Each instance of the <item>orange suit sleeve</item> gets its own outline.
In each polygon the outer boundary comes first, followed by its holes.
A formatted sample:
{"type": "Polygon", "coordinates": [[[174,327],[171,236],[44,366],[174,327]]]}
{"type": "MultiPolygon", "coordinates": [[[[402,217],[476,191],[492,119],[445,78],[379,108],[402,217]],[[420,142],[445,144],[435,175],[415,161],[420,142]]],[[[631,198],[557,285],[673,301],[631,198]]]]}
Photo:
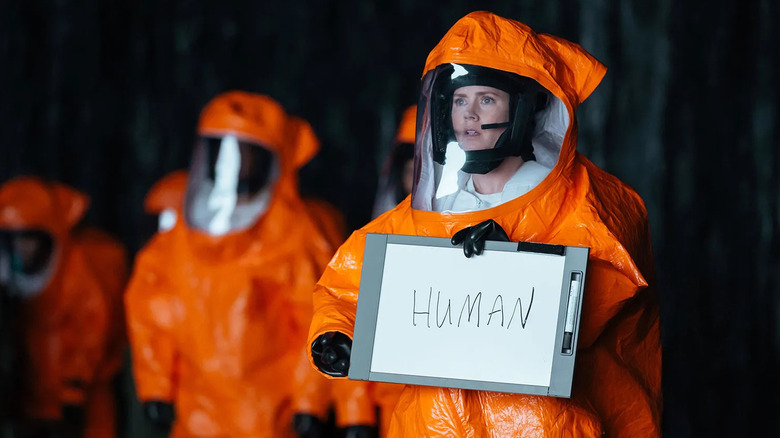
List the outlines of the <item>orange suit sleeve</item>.
{"type": "Polygon", "coordinates": [[[338,379],[331,379],[327,381],[332,385],[332,391],[334,402],[334,406],[336,421],[336,425],[341,428],[352,426],[363,425],[373,426],[377,423],[375,403],[369,389],[369,382],[365,381],[338,379]]]}
{"type": "MultiPolygon", "coordinates": [[[[365,231],[359,230],[352,234],[336,253],[327,266],[321,278],[315,287],[313,296],[314,312],[309,332],[307,345],[309,349],[314,340],[322,334],[329,332],[341,332],[352,338],[353,334],[365,240],[365,231]]],[[[309,355],[310,362],[314,367],[311,355],[309,355]]]]}
{"type": "Polygon", "coordinates": [[[174,382],[176,353],[173,334],[174,318],[172,304],[174,295],[171,285],[162,269],[165,265],[159,251],[148,248],[140,253],[125,296],[126,315],[130,342],[133,372],[138,397],[141,401],[154,400],[170,401],[174,399],[175,387],[174,382]]]}
{"type": "Polygon", "coordinates": [[[108,341],[109,316],[104,294],[97,282],[87,274],[83,266],[73,266],[83,260],[76,258],[68,269],[74,269],[84,275],[68,275],[64,285],[62,298],[57,301],[67,309],[63,312],[64,318],[59,331],[61,350],[60,356],[61,378],[60,400],[62,404],[82,405],[85,401],[87,390],[95,378],[103,357],[108,341]]]}

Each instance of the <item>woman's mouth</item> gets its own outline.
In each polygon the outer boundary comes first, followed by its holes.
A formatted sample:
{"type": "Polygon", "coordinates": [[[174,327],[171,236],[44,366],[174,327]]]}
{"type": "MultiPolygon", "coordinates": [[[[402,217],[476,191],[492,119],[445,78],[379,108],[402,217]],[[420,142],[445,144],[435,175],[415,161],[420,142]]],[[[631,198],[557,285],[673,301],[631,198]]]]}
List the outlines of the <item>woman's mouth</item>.
{"type": "Polygon", "coordinates": [[[475,130],[467,130],[466,129],[465,134],[471,136],[479,135],[479,133],[475,130]]]}

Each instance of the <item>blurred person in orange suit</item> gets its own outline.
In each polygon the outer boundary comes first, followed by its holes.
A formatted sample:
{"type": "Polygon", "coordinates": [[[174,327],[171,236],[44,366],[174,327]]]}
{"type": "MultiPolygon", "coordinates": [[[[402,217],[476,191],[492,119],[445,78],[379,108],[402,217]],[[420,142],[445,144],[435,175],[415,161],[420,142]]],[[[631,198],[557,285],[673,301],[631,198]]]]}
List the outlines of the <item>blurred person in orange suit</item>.
{"type": "MultiPolygon", "coordinates": [[[[330,414],[329,410],[333,410],[335,426],[353,435],[362,429],[362,425],[352,423],[369,422],[373,421],[364,412],[365,408],[358,406],[368,398],[367,385],[361,382],[331,381],[310,375],[311,371],[306,356],[302,354],[298,372],[309,376],[298,381],[308,383],[300,384],[295,397],[296,403],[294,411],[300,414],[294,418],[298,428],[317,427],[316,423],[322,423],[330,414]],[[358,408],[350,407],[357,402],[358,408]]],[[[144,199],[144,210],[149,214],[158,215],[158,232],[166,232],[173,228],[176,222],[181,216],[188,178],[186,170],[180,169],[168,173],[154,183],[144,199]]],[[[347,228],[345,216],[330,203],[315,197],[302,197],[304,206],[315,227],[319,229],[322,236],[329,240],[334,249],[343,242],[347,235],[347,228]]]]}
{"type": "Polygon", "coordinates": [[[127,279],[127,257],[125,249],[115,238],[96,228],[77,226],[88,208],[89,200],[87,196],[66,185],[29,176],[14,179],[0,186],[0,278],[3,345],[2,405],[4,426],[19,436],[59,436],[116,437],[117,405],[112,382],[120,370],[126,345],[121,295],[127,279]]]}
{"type": "MultiPolygon", "coordinates": [[[[364,428],[353,422],[370,422],[366,415],[360,412],[366,410],[361,407],[355,408],[351,407],[355,402],[359,405],[369,398],[367,391],[367,384],[359,382],[331,381],[312,374],[305,354],[302,354],[298,372],[308,377],[298,379],[298,389],[296,390],[294,411],[299,414],[294,418],[294,423],[298,429],[319,428],[325,419],[334,420],[337,428],[354,434],[364,428]],[[334,415],[330,418],[331,409],[334,415]]],[[[158,215],[158,232],[164,233],[171,230],[181,215],[188,177],[186,170],[180,169],[168,173],[154,183],[144,199],[144,209],[149,214],[158,215]]],[[[343,242],[347,235],[347,228],[345,216],[334,205],[315,197],[302,197],[307,213],[322,236],[329,240],[334,249],[343,242]]],[[[333,425],[329,424],[324,426],[324,433],[331,430],[333,425]]]]}
{"type": "Polygon", "coordinates": [[[417,109],[414,105],[407,107],[404,111],[390,150],[385,159],[380,170],[380,175],[371,218],[375,218],[393,208],[406,198],[412,192],[415,131],[417,109]]]}
{"type": "MultiPolygon", "coordinates": [[[[313,437],[321,435],[332,397],[331,384],[309,366],[304,344],[312,312],[311,299],[312,287],[343,236],[326,235],[335,221],[312,218],[310,209],[297,192],[297,171],[318,151],[319,143],[307,121],[288,115],[279,104],[267,96],[232,90],[217,96],[202,110],[180,215],[168,231],[157,233],[138,255],[126,297],[126,304],[135,382],[146,416],[176,437],[313,437]]],[[[352,398],[341,419],[355,431],[371,428],[375,420],[372,406],[352,398]]]]}
{"type": "MultiPolygon", "coordinates": [[[[337,381],[329,381],[312,374],[305,354],[301,356],[298,372],[309,377],[298,379],[298,388],[294,397],[296,403],[293,410],[298,414],[294,418],[294,426],[302,432],[310,428],[323,429],[323,433],[332,432],[332,424],[322,425],[325,420],[334,420],[337,428],[356,437],[371,432],[372,428],[359,423],[372,422],[366,408],[359,406],[368,399],[367,384],[359,382],[337,381]],[[331,409],[334,415],[330,418],[331,409]]],[[[145,197],[144,208],[147,213],[157,215],[158,219],[158,232],[166,232],[172,229],[181,214],[187,183],[187,171],[181,169],[170,172],[155,182],[145,197]]],[[[330,243],[334,249],[343,242],[347,235],[347,228],[345,216],[332,204],[315,197],[302,197],[303,203],[313,224],[330,243]]]]}
{"type": "Polygon", "coordinates": [[[462,245],[465,257],[480,257],[486,240],[528,241],[590,247],[572,397],[568,398],[406,385],[392,413],[389,437],[497,437],[501,436],[660,437],[662,408],[659,310],[646,209],[640,196],[622,181],[600,169],[576,151],[576,108],[594,91],[607,68],[578,45],[555,36],[538,33],[522,23],[479,10],[456,22],[429,55],[424,68],[415,139],[415,171],[412,195],[350,236],[337,252],[315,288],[313,318],[309,336],[312,365],[332,378],[345,378],[349,363],[366,233],[382,233],[452,238],[452,245],[462,245]]]}

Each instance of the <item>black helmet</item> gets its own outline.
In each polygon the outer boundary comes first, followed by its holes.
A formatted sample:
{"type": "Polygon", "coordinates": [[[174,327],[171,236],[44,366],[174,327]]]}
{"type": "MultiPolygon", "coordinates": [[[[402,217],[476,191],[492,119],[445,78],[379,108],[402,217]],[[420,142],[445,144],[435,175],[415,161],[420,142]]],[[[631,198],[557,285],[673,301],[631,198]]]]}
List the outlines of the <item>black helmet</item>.
{"type": "Polygon", "coordinates": [[[490,86],[506,92],[510,95],[509,122],[482,125],[482,129],[508,128],[501,135],[492,149],[471,151],[465,151],[466,160],[461,170],[467,173],[485,174],[496,168],[506,157],[519,156],[525,161],[535,160],[531,138],[533,131],[535,113],[544,107],[547,101],[547,93],[535,80],[512,73],[481,66],[465,64],[443,64],[438,67],[435,81],[432,87],[431,100],[431,123],[434,162],[444,164],[447,144],[455,138],[451,115],[453,92],[460,87],[475,85],[490,86]]]}

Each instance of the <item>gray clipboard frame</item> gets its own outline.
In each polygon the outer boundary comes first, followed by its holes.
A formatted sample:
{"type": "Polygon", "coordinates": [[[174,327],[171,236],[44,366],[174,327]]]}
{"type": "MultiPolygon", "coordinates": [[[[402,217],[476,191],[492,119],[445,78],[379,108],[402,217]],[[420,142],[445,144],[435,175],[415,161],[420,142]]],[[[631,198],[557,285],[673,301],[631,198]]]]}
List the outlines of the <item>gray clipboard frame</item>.
{"type": "MultiPolygon", "coordinates": [[[[431,237],[367,233],[366,238],[349,372],[349,379],[429,386],[445,387],[562,397],[570,398],[576,354],[589,248],[576,246],[558,246],[565,257],[555,341],[550,384],[546,386],[434,377],[403,374],[371,372],[371,364],[386,250],[388,244],[395,244],[452,248],[451,239],[431,237]],[[571,352],[563,353],[565,322],[569,305],[576,306],[571,352]],[[573,274],[580,274],[579,295],[576,303],[569,303],[569,288],[573,274]]],[[[485,251],[530,252],[546,252],[521,250],[522,243],[486,241],[485,251]]],[[[553,245],[531,244],[549,248],[553,245]]]]}

